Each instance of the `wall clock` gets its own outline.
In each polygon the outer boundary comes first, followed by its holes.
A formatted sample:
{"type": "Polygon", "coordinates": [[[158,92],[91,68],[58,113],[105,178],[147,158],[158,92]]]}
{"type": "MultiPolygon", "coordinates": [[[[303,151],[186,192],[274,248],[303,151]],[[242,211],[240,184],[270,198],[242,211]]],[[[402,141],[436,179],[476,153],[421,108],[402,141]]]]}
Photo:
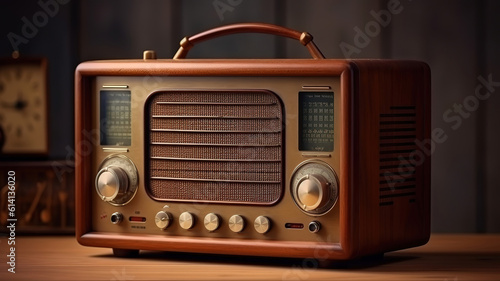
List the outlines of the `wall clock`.
{"type": "Polygon", "coordinates": [[[0,59],[0,125],[3,130],[3,138],[4,144],[1,152],[2,156],[17,157],[44,156],[48,155],[48,95],[47,62],[46,58],[24,58],[18,57],[18,54],[13,54],[13,58],[0,59]]]}

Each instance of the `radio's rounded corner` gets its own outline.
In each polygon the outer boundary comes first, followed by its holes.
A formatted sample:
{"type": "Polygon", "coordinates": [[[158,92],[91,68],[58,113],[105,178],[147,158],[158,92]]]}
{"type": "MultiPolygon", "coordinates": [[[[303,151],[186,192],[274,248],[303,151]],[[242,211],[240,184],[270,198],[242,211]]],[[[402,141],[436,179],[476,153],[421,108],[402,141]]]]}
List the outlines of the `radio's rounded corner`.
{"type": "Polygon", "coordinates": [[[94,235],[90,232],[89,231],[91,230],[86,230],[78,229],[78,225],[75,230],[75,237],[78,243],[83,246],[94,246],[95,239],[94,235]]]}
{"type": "Polygon", "coordinates": [[[416,246],[421,246],[425,245],[430,241],[431,235],[430,231],[428,232],[420,239],[416,241],[416,246]]]}
{"type": "Polygon", "coordinates": [[[88,62],[81,62],[76,66],[75,71],[75,72],[79,72],[83,69],[81,68],[84,68],[87,63],[88,62]]]}
{"type": "Polygon", "coordinates": [[[83,234],[82,235],[76,234],[76,239],[79,244],[83,246],[91,246],[86,242],[88,242],[87,240],[89,239],[85,238],[83,234]]]}
{"type": "Polygon", "coordinates": [[[345,74],[343,73],[348,73],[351,78],[354,74],[355,73],[359,73],[360,68],[359,63],[358,61],[354,60],[344,60],[343,63],[341,75],[345,74]]]}
{"type": "Polygon", "coordinates": [[[90,61],[85,61],[87,62],[82,62],[77,65],[75,69],[75,75],[79,75],[81,76],[83,72],[85,72],[91,68],[92,68],[95,63],[90,61]]]}
{"type": "Polygon", "coordinates": [[[419,61],[419,62],[422,66],[423,71],[425,72],[428,77],[428,78],[430,82],[431,76],[431,69],[428,63],[427,63],[423,61],[419,61]]]}
{"type": "Polygon", "coordinates": [[[332,257],[331,261],[332,260],[340,260],[344,261],[353,260],[360,258],[362,256],[356,247],[353,246],[355,245],[343,244],[341,242],[340,256],[336,257],[332,257]]]}

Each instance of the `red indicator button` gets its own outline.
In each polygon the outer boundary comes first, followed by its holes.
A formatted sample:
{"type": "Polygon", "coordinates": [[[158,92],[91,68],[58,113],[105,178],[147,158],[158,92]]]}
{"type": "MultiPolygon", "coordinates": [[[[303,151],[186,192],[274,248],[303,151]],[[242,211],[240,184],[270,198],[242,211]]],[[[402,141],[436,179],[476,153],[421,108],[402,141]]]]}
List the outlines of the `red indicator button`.
{"type": "Polygon", "coordinates": [[[134,216],[130,216],[129,219],[130,222],[144,222],[146,221],[146,217],[134,216]]]}
{"type": "Polygon", "coordinates": [[[292,229],[303,229],[304,227],[305,226],[301,223],[286,223],[285,226],[285,228],[292,229]]]}

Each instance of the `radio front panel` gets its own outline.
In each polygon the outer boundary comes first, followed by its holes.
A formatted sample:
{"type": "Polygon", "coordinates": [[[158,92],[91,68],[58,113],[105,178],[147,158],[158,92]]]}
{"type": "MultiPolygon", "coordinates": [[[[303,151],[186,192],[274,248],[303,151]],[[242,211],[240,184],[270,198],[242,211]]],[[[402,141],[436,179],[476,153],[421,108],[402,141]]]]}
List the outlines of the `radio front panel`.
{"type": "Polygon", "coordinates": [[[89,80],[90,107],[93,113],[91,123],[95,147],[91,156],[90,173],[94,179],[91,185],[85,187],[91,190],[90,202],[86,202],[91,213],[91,230],[100,233],[144,234],[170,238],[187,237],[232,239],[325,242],[337,245],[341,240],[340,215],[342,202],[338,198],[345,188],[339,177],[342,125],[340,77],[236,77],[108,76],[100,75],[89,80]]]}

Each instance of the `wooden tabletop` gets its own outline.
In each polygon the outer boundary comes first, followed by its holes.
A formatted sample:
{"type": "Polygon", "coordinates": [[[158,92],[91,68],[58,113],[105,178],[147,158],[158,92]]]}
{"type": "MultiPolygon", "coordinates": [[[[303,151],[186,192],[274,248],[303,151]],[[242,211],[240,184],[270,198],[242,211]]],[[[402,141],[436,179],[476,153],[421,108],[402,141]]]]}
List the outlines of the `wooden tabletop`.
{"type": "Polygon", "coordinates": [[[7,258],[9,247],[5,235],[0,240],[0,280],[159,280],[500,280],[500,234],[492,235],[454,235],[434,234],[426,246],[389,253],[379,260],[364,260],[348,263],[335,263],[319,267],[315,261],[307,260],[211,255],[156,252],[142,252],[137,258],[117,258],[113,256],[110,249],[85,247],[78,244],[73,236],[24,236],[16,237],[15,251],[16,259],[16,274],[8,272],[7,258]]]}

